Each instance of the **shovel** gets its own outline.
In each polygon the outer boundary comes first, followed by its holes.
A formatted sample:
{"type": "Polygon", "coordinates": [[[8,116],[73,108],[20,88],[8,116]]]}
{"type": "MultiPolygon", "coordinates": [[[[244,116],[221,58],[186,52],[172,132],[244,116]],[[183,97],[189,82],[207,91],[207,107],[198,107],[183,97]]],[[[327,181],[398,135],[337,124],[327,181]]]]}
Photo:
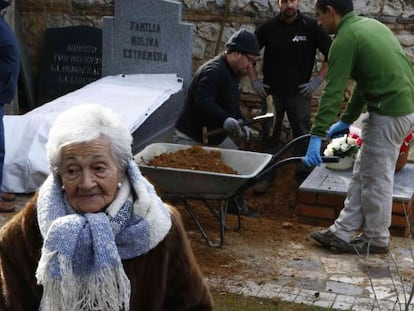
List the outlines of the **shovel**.
{"type": "MultiPolygon", "coordinates": [[[[239,122],[240,127],[241,127],[255,123],[260,121],[265,120],[272,118],[274,118],[274,113],[272,112],[268,112],[268,113],[254,117],[250,119],[243,121],[239,122]]],[[[207,145],[208,143],[208,137],[224,133],[227,131],[223,128],[219,128],[208,132],[206,127],[203,127],[202,140],[203,138],[203,144],[207,145]]]]}

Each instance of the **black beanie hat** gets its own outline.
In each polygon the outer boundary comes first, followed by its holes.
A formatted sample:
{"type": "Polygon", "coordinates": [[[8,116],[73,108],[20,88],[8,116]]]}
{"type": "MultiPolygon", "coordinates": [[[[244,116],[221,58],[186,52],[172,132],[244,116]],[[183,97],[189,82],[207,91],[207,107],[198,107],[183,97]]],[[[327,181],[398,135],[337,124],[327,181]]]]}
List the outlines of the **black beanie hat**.
{"type": "Polygon", "coordinates": [[[1,10],[9,6],[10,4],[10,0],[0,0],[0,10],[1,10]]]}
{"type": "Polygon", "coordinates": [[[255,34],[245,29],[241,29],[232,35],[225,45],[228,51],[235,51],[254,55],[259,56],[260,54],[259,44],[255,34]]]}

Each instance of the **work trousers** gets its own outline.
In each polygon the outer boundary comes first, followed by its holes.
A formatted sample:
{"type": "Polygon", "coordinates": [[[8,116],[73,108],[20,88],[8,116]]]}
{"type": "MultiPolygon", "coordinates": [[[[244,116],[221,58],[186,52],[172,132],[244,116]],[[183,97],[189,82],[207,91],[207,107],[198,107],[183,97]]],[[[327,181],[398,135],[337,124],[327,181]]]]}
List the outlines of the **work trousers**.
{"type": "Polygon", "coordinates": [[[389,244],[393,195],[393,186],[396,162],[402,142],[405,138],[414,129],[414,113],[404,116],[396,117],[380,115],[376,113],[370,112],[362,124],[362,137],[363,143],[358,153],[354,166],[351,180],[343,208],[334,223],[329,230],[342,240],[349,242],[353,239],[358,230],[362,230],[364,239],[378,246],[385,246],[389,244]]]}
{"type": "MultiPolygon", "coordinates": [[[[263,152],[274,154],[280,149],[280,139],[284,116],[286,112],[292,132],[294,138],[310,133],[311,98],[296,94],[298,95],[284,96],[273,95],[273,102],[275,106],[276,116],[275,125],[272,136],[269,140],[265,141],[263,152]]],[[[297,182],[301,183],[312,170],[303,163],[296,163],[295,174],[297,182]]],[[[307,143],[303,143],[301,144],[296,144],[293,148],[294,156],[305,156],[307,149],[307,143]]],[[[273,180],[276,174],[276,172],[269,174],[268,179],[273,180]]]]}

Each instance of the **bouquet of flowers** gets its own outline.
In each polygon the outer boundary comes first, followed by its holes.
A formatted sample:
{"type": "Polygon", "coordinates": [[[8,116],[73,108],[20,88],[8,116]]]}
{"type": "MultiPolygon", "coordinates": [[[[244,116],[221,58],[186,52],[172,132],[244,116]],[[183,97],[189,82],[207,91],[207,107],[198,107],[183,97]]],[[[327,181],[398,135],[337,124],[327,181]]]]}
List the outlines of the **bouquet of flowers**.
{"type": "Polygon", "coordinates": [[[323,153],[326,156],[337,156],[341,158],[349,157],[354,158],[359,149],[360,145],[361,145],[362,141],[359,137],[355,137],[356,135],[345,134],[344,136],[332,139],[331,141],[327,146],[323,153]]]}
{"type": "MultiPolygon", "coordinates": [[[[330,143],[327,146],[323,153],[326,156],[337,156],[342,159],[346,157],[350,157],[351,159],[355,159],[356,154],[361,146],[363,142],[360,136],[362,131],[357,127],[351,126],[349,134],[347,134],[341,137],[332,139],[330,143]]],[[[410,146],[414,143],[414,130],[404,140],[400,148],[400,154],[396,164],[396,171],[397,171],[404,167],[405,163],[407,162],[408,154],[410,146]]],[[[326,164],[327,167],[335,168],[337,165],[335,162],[330,164],[326,164]]]]}

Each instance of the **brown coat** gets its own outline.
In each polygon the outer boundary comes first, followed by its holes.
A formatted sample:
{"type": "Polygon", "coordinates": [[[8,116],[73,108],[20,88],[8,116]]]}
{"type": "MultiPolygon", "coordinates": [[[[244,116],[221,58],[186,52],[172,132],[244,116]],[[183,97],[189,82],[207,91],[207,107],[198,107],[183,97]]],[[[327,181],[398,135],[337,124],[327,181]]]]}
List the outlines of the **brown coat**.
{"type": "MultiPolygon", "coordinates": [[[[148,310],[152,311],[161,310],[212,310],[213,304],[209,289],[203,278],[190,246],[179,212],[171,207],[172,227],[169,233],[159,245],[144,255],[131,259],[123,261],[124,269],[131,283],[131,299],[130,310],[148,310]]],[[[25,311],[38,310],[42,294],[42,287],[37,284],[35,273],[40,256],[43,241],[38,227],[36,211],[36,202],[37,194],[27,204],[24,209],[11,219],[0,231],[0,283],[2,294],[0,292],[0,310],[25,311]]]]}

